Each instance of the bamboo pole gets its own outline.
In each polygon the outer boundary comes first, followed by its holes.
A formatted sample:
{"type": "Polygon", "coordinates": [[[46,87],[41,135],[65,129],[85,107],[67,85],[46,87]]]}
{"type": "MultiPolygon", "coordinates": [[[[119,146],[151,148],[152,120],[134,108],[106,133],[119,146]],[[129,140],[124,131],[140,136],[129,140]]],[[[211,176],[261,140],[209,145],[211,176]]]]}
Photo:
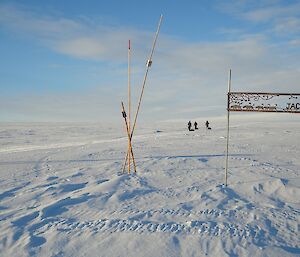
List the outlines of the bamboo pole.
{"type": "Polygon", "coordinates": [[[229,71],[228,85],[227,102],[227,138],[226,151],[225,168],[225,184],[226,188],[228,184],[227,182],[228,178],[228,163],[229,145],[229,139],[230,121],[230,117],[229,104],[229,100],[231,89],[231,68],[229,71]]]}
{"type": "Polygon", "coordinates": [[[146,70],[142,85],[142,88],[138,104],[137,110],[135,116],[133,125],[131,133],[131,137],[133,136],[134,130],[136,125],[137,119],[139,112],[143,95],[146,82],[149,70],[152,64],[152,59],[158,36],[160,29],[160,28],[162,21],[163,17],[161,14],[158,26],[154,39],[150,55],[147,61],[146,66],[147,67],[146,70]]]}
{"type": "Polygon", "coordinates": [[[131,141],[129,128],[128,126],[127,117],[123,102],[121,102],[122,110],[122,115],[123,115],[126,127],[127,134],[129,143],[129,147],[130,147],[129,151],[131,154],[134,167],[134,171],[136,172],[136,165],[134,155],[133,153],[131,141]]]}
{"type": "MultiPolygon", "coordinates": [[[[139,99],[137,108],[133,124],[130,137],[132,139],[134,132],[138,116],[141,104],[147,78],[149,70],[152,64],[152,59],[154,52],[158,36],[160,30],[161,22],[162,24],[163,15],[161,15],[159,21],[156,33],[154,39],[149,57],[146,64],[146,70],[142,84],[142,88],[141,93],[139,99]]],[[[129,160],[129,151],[127,151],[127,156],[126,154],[125,162],[123,166],[123,171],[124,171],[126,164],[128,158],[129,160]]]]}
{"type": "MultiPolygon", "coordinates": [[[[131,79],[130,74],[131,76],[130,69],[131,54],[130,39],[128,42],[128,131],[131,131],[131,87],[131,79]]],[[[128,174],[130,174],[130,153],[128,156],[128,174]]],[[[130,147],[131,139],[128,139],[128,150],[127,150],[129,153],[130,147]]]]}

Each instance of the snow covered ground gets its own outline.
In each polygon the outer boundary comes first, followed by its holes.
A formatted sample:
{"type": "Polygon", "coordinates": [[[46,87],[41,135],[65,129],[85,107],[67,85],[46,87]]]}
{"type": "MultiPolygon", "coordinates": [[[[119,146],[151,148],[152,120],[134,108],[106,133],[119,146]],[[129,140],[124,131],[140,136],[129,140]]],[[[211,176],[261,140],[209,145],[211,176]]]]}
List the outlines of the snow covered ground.
{"type": "Polygon", "coordinates": [[[143,128],[138,127],[134,142],[134,150],[138,168],[137,174],[121,174],[127,143],[125,132],[116,126],[110,127],[97,124],[49,124],[45,123],[19,124],[0,124],[0,256],[175,256],[300,256],[300,125],[298,115],[294,122],[244,120],[232,122],[229,165],[229,187],[222,186],[224,178],[224,157],[226,138],[225,120],[211,120],[212,131],[205,131],[204,121],[198,121],[200,129],[195,132],[186,132],[185,123],[166,122],[143,128]]]}

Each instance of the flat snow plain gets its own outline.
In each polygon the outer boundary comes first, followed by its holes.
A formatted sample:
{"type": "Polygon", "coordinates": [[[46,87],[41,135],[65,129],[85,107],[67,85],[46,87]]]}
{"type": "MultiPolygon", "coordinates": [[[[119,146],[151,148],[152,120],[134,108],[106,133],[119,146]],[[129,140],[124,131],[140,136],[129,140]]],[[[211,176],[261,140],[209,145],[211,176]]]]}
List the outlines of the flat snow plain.
{"type": "Polygon", "coordinates": [[[97,124],[38,123],[26,124],[0,124],[0,256],[108,256],[273,256],[300,256],[300,124],[298,119],[290,122],[245,120],[233,122],[231,129],[228,187],[223,187],[226,135],[225,120],[211,121],[212,131],[206,131],[202,120],[198,131],[188,133],[183,123],[166,122],[142,128],[138,126],[134,141],[134,150],[138,168],[137,174],[126,175],[121,172],[127,145],[127,139],[123,128],[104,126],[97,124]]]}

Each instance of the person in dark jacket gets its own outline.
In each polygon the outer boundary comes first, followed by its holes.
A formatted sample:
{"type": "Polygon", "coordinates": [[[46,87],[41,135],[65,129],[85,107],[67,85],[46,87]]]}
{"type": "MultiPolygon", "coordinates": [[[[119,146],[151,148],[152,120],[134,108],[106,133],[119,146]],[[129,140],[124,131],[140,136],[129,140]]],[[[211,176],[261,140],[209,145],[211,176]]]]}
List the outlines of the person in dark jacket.
{"type": "Polygon", "coordinates": [[[191,121],[189,121],[188,124],[188,130],[191,131],[192,131],[191,127],[192,125],[191,121]]]}
{"type": "Polygon", "coordinates": [[[195,130],[198,130],[197,124],[198,126],[198,124],[195,120],[194,125],[195,130]]]}
{"type": "Polygon", "coordinates": [[[209,124],[209,122],[207,120],[205,124],[207,129],[210,129],[209,124]]]}

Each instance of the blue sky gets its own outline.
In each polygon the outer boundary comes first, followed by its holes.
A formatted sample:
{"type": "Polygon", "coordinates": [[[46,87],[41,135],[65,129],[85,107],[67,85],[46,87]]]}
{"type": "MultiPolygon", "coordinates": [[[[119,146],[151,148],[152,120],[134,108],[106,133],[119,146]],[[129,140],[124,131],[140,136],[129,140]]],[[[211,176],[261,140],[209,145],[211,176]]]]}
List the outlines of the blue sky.
{"type": "Polygon", "coordinates": [[[137,102],[145,67],[160,14],[165,15],[147,84],[140,118],[146,121],[153,121],[218,116],[225,114],[227,75],[230,67],[233,71],[233,90],[243,90],[281,92],[299,92],[300,70],[300,1],[263,0],[259,1],[236,0],[222,1],[217,0],[207,1],[126,1],[116,0],[104,1],[88,0],[84,1],[74,0],[63,1],[59,0],[44,1],[32,0],[23,1],[1,0],[0,5],[0,121],[75,121],[118,122],[120,118],[120,100],[126,100],[127,84],[127,40],[132,39],[132,73],[133,101],[137,102]]]}

